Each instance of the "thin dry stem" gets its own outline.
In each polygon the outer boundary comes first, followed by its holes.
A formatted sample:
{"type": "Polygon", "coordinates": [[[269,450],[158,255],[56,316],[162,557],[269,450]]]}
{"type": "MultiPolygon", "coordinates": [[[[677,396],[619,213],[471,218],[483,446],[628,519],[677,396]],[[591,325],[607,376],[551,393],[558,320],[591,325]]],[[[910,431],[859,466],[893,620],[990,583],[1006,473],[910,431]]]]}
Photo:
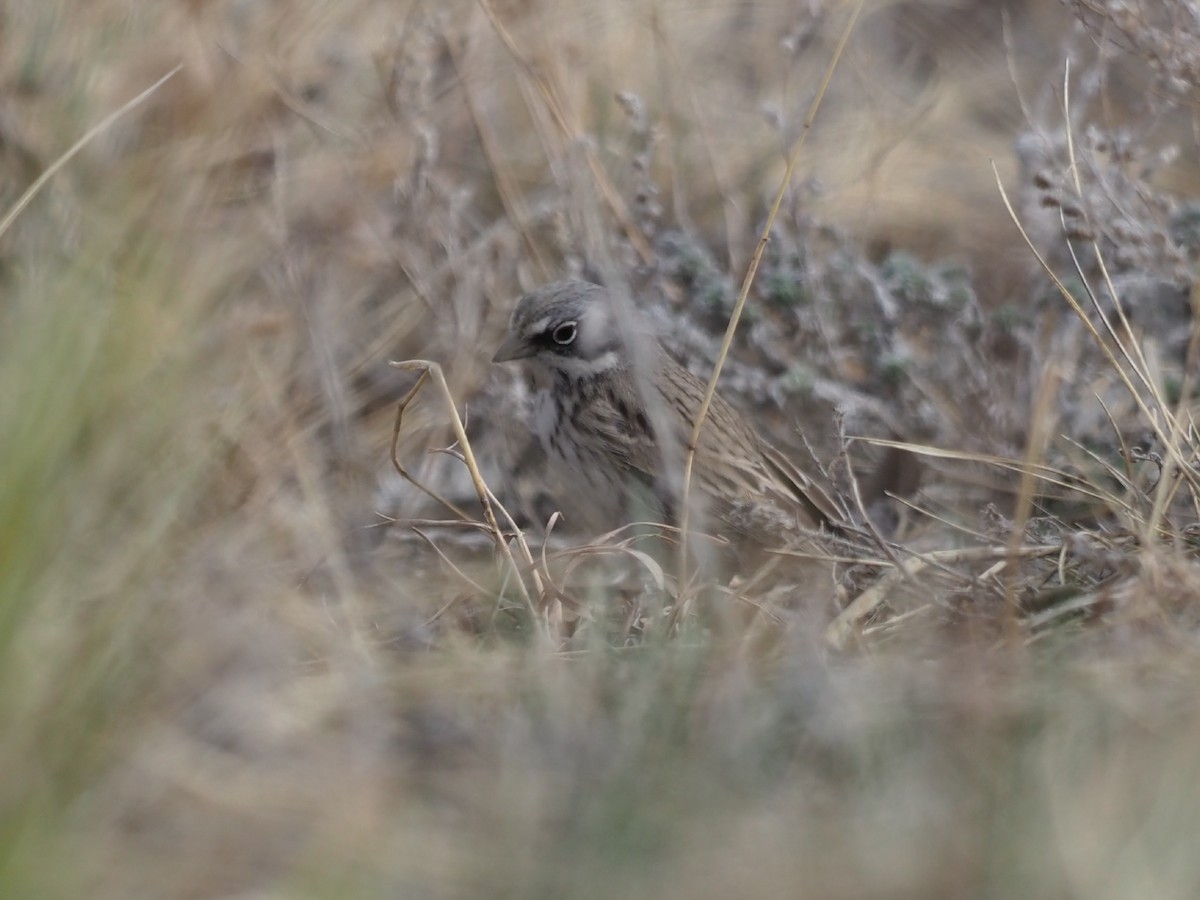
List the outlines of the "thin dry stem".
{"type": "Polygon", "coordinates": [[[902,566],[901,561],[889,541],[886,540],[871,518],[864,502],[857,476],[847,454],[845,458],[847,463],[846,468],[850,489],[857,509],[862,518],[864,526],[872,537],[876,544],[896,567],[902,566]]]}
{"type": "MultiPolygon", "coordinates": [[[[401,402],[405,405],[410,402],[421,385],[431,376],[437,385],[445,402],[454,433],[478,497],[483,507],[485,518],[497,547],[505,558],[514,577],[523,602],[536,623],[545,619],[539,614],[538,608],[525,583],[508,541],[500,527],[493,508],[493,496],[482,476],[441,366],[435,362],[423,360],[406,360],[402,361],[391,361],[389,365],[398,369],[411,371],[417,370],[423,373],[416,386],[401,402]]],[[[518,530],[516,534],[516,541],[529,565],[533,567],[533,558],[522,533],[518,530]]],[[[398,412],[393,441],[393,449],[399,433],[401,408],[398,412]]]]}
{"type": "MultiPolygon", "coordinates": [[[[1184,460],[1177,444],[1177,427],[1170,410],[1162,403],[1149,375],[1139,369],[1128,355],[1128,350],[1115,334],[1110,334],[1141,381],[1148,384],[1152,394],[1160,405],[1158,410],[1152,411],[1130,377],[1126,368],[1117,357],[1079,302],[1065,285],[1039,251],[1023,226],[1004,187],[997,166],[993,160],[992,166],[998,190],[1008,213],[1023,239],[1043,270],[1078,317],[1127,389],[1135,403],[1167,451],[1168,458],[1172,459],[1195,490],[1200,487],[1200,478],[1184,460]],[[1170,431],[1164,430],[1161,419],[1165,417],[1171,424],[1170,431]]],[[[1141,523],[1146,541],[1157,532],[1161,513],[1140,519],[1132,516],[1132,512],[1125,503],[1120,503],[1134,521],[1141,523]]],[[[1157,499],[1161,510],[1162,499],[1157,499]]],[[[1109,289],[1115,293],[1109,280],[1109,289]]]]}
{"type": "MultiPolygon", "coordinates": [[[[1035,483],[1040,477],[1035,470],[1041,467],[1049,437],[1048,425],[1053,414],[1055,396],[1062,377],[1056,365],[1052,364],[1045,368],[1032,412],[1024,460],[1022,464],[1010,544],[1014,553],[1020,545],[1034,508],[1035,483]]],[[[1017,580],[1014,575],[1005,580],[1006,608],[1015,616],[1017,588],[1017,580]]]]}
{"type": "Polygon", "coordinates": [[[531,217],[524,196],[515,179],[510,165],[506,163],[492,126],[487,116],[483,115],[473,89],[471,78],[464,75],[459,52],[451,35],[444,33],[443,38],[449,60],[454,68],[468,114],[479,140],[481,148],[488,162],[487,170],[493,177],[497,192],[507,214],[508,220],[514,224],[540,273],[545,276],[550,272],[550,268],[534,235],[531,226],[531,217]]]}
{"type": "Polygon", "coordinates": [[[422,483],[403,466],[398,457],[398,445],[404,412],[413,401],[429,377],[429,371],[425,370],[421,373],[413,387],[397,404],[390,445],[390,458],[394,468],[400,476],[435,501],[456,515],[465,522],[474,523],[473,519],[459,507],[422,483]]]}
{"type": "Polygon", "coordinates": [[[1058,546],[1029,546],[1007,547],[993,546],[933,552],[917,555],[906,561],[900,569],[894,570],[857,596],[827,627],[824,636],[826,643],[835,650],[844,650],[861,623],[886,603],[890,591],[903,580],[912,578],[929,567],[942,567],[958,563],[994,559],[1007,563],[1016,559],[1035,559],[1053,555],[1059,552],[1058,546]]]}
{"type": "Polygon", "coordinates": [[[467,584],[480,596],[486,596],[488,592],[485,588],[467,574],[447,556],[432,538],[417,526],[410,526],[411,531],[424,541],[458,578],[467,584]]]}
{"type": "MultiPolygon", "coordinates": [[[[496,33],[514,60],[527,77],[536,87],[561,134],[573,141],[578,139],[583,129],[571,121],[555,87],[539,73],[536,67],[526,59],[512,35],[496,12],[490,0],[478,0],[480,5],[496,33]]],[[[653,260],[653,249],[634,221],[618,190],[614,187],[592,149],[585,144],[584,151],[590,170],[606,202],[631,243],[644,262],[653,260]]]]}
{"type": "MultiPolygon", "coordinates": [[[[704,396],[693,425],[686,450],[681,492],[680,543],[677,581],[681,586],[687,583],[687,540],[689,521],[689,498],[696,448],[714,396],[723,366],[728,356],[738,325],[780,209],[789,189],[800,154],[830,83],[862,11],[864,0],[858,0],[843,31],[790,154],[782,179],[748,268],[728,323],[704,396]]],[[[674,629],[687,604],[681,600],[672,614],[671,625],[674,629]]]]}
{"type": "Polygon", "coordinates": [[[183,67],[180,63],[136,96],[103,119],[90,129],[59,157],[31,184],[0,221],[0,239],[4,236],[15,221],[56,173],[65,167],[77,154],[93,140],[108,129],[124,116],[143,103],[168,81],[181,71],[183,67]]]}
{"type": "MultiPolygon", "coordinates": [[[[1119,338],[1108,317],[1104,315],[1095,292],[1091,290],[1070,240],[1066,242],[1077,271],[1102,322],[1129,365],[1161,408],[1165,408],[1165,404],[1150,373],[1149,367],[1109,274],[1097,239],[1093,237],[1091,244],[1128,343],[1119,338]]],[[[1090,226],[1090,217],[1086,203],[1082,202],[1084,195],[1079,166],[1075,151],[1074,130],[1070,115],[1070,59],[1064,65],[1064,124],[1070,172],[1081,209],[1090,226]]],[[[1060,206],[1059,215],[1066,232],[1065,213],[1060,206]]]]}
{"type": "Polygon", "coordinates": [[[883,439],[863,439],[875,445],[896,447],[918,455],[967,462],[972,462],[1008,470],[1023,476],[1028,472],[1044,483],[1058,487],[1121,509],[1132,520],[1136,520],[1136,511],[1121,498],[1113,494],[1101,491],[1093,486],[1085,485],[1072,480],[1068,473],[1054,467],[1001,457],[883,439]]]}

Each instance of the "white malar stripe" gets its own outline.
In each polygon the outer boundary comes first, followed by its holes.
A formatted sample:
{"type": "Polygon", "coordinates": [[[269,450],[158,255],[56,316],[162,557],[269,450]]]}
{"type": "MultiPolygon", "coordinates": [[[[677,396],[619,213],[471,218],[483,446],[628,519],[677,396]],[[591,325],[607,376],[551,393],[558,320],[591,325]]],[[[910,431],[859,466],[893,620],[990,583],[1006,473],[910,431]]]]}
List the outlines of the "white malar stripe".
{"type": "Polygon", "coordinates": [[[533,430],[547,452],[551,454],[550,439],[555,429],[559,413],[558,407],[552,392],[543,390],[534,395],[531,420],[533,430]]]}
{"type": "Polygon", "coordinates": [[[597,358],[589,360],[576,357],[566,356],[554,358],[550,363],[554,368],[564,372],[573,377],[589,377],[618,368],[620,364],[620,355],[616,349],[606,352],[597,358]]]}

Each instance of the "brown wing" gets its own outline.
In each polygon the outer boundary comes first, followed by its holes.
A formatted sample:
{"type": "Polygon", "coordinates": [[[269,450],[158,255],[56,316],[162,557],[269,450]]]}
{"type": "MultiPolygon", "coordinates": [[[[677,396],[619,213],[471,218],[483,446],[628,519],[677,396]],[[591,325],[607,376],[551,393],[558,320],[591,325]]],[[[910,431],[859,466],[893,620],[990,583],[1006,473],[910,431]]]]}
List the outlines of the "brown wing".
{"type": "Polygon", "coordinates": [[[815,524],[822,524],[835,531],[842,529],[847,524],[846,515],[823,487],[800,469],[779,450],[760,438],[760,447],[764,463],[775,475],[775,483],[784,484],[790,497],[808,511],[815,524]]]}
{"type": "MultiPolygon", "coordinates": [[[[846,520],[827,492],[779,451],[761,438],[739,413],[717,394],[713,399],[697,448],[692,482],[718,506],[744,501],[768,504],[784,511],[801,512],[812,527],[823,525],[835,530],[846,520]]],[[[707,384],[664,355],[662,376],[663,398],[674,414],[676,432],[682,453],[705,392],[707,384]]]]}

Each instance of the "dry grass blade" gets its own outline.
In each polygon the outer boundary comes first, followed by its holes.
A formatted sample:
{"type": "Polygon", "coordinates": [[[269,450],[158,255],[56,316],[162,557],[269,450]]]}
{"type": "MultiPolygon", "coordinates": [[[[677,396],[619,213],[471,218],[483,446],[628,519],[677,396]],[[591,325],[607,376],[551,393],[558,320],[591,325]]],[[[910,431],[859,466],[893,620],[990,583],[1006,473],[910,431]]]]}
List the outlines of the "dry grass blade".
{"type": "Polygon", "coordinates": [[[414,400],[429,377],[429,370],[424,370],[412,388],[397,404],[390,445],[390,459],[396,472],[403,478],[432,499],[456,515],[465,522],[474,523],[473,519],[459,507],[419,481],[399,460],[398,451],[399,436],[401,431],[404,413],[408,407],[414,400]]]}
{"type": "Polygon", "coordinates": [[[85,147],[93,140],[107,130],[121,118],[144,102],[183,68],[181,64],[176,66],[144,90],[93,126],[64,153],[60,156],[27,188],[0,222],[0,239],[4,236],[15,221],[53,176],[63,168],[85,147]]]}
{"type": "MultiPolygon", "coordinates": [[[[402,413],[405,406],[411,403],[420,387],[430,378],[434,380],[444,400],[457,443],[483,509],[487,524],[497,547],[507,562],[523,602],[534,621],[546,624],[537,604],[525,583],[521,569],[513,555],[511,547],[499,525],[494,509],[495,499],[482,476],[441,366],[435,362],[423,360],[390,361],[389,365],[397,369],[422,372],[417,384],[402,400],[397,416],[393,437],[393,462],[402,475],[408,476],[395,458],[402,413]]],[[[515,540],[532,572],[534,560],[522,533],[517,529],[515,540]]],[[[505,516],[512,522],[511,517],[504,511],[505,516]]],[[[547,632],[547,637],[555,637],[547,632]]]]}
{"type": "MultiPolygon", "coordinates": [[[[852,11],[809,109],[788,159],[784,174],[751,259],[728,322],[718,354],[688,440],[680,496],[680,540],[677,581],[680,586],[687,584],[687,538],[689,530],[690,488],[699,436],[707,418],[724,363],[727,358],[753,283],[793,176],[802,149],[813,124],[827,90],[861,14],[865,0],[858,0],[852,11]]],[[[685,612],[686,604],[681,601],[672,614],[671,627],[676,627],[680,616],[685,612]]]]}
{"type": "Polygon", "coordinates": [[[447,556],[432,538],[419,527],[415,526],[410,526],[412,532],[428,545],[450,570],[480,596],[486,596],[488,592],[485,588],[467,574],[447,556]]]}
{"type": "Polygon", "coordinates": [[[553,558],[565,558],[569,560],[564,576],[570,573],[588,558],[601,558],[607,556],[623,556],[635,560],[648,572],[658,590],[665,593],[668,589],[668,579],[661,565],[648,553],[628,546],[597,543],[553,554],[553,558]]]}
{"type": "MultiPolygon", "coordinates": [[[[1106,330],[1124,357],[1128,365],[1161,409],[1167,409],[1149,367],[1109,273],[1098,240],[1093,237],[1091,244],[1096,260],[1099,265],[1123,331],[1123,338],[1119,336],[1109,319],[1104,313],[1095,292],[1091,287],[1071,241],[1067,240],[1067,247],[1077,274],[1088,293],[1091,302],[1106,330]]],[[[1063,99],[1063,116],[1068,165],[1077,200],[1082,201],[1084,195],[1073,125],[1070,114],[1070,59],[1064,65],[1063,99]]],[[[1065,211],[1060,206],[1059,217],[1065,234],[1067,230],[1065,211]]],[[[1087,221],[1089,217],[1087,205],[1081,202],[1080,209],[1087,221]]]]}
{"type": "Polygon", "coordinates": [[[1031,633],[1025,643],[1032,643],[1043,638],[1049,631],[1046,627],[1068,616],[1091,611],[1104,602],[1113,585],[1119,580],[1114,576],[1087,593],[1071,596],[1065,600],[1049,605],[1028,617],[1027,626],[1031,633]]]}
{"type": "MultiPolygon", "coordinates": [[[[1088,287],[1089,298],[1109,334],[1120,349],[1128,364],[1154,400],[1157,410],[1168,425],[1167,434],[1159,436],[1169,451],[1154,499],[1154,506],[1145,521],[1146,535],[1156,532],[1179,484],[1168,476],[1177,465],[1181,475],[1190,484],[1194,497],[1200,488],[1200,481],[1178,445],[1184,433],[1183,416],[1188,392],[1181,392],[1178,410],[1172,411],[1164,396],[1136,337],[1101,249],[1096,229],[1089,227],[1092,236],[1090,245],[1123,330],[1125,341],[1119,338],[1108,317],[1104,315],[1094,291],[1088,287]]],[[[1070,172],[1077,198],[1083,198],[1083,188],[1070,113],[1070,59],[1064,65],[1064,123],[1070,172]]],[[[1078,275],[1086,288],[1088,279],[1069,239],[1067,245],[1078,275]]],[[[1060,217],[1066,233],[1065,214],[1060,207],[1060,217]]],[[[1156,430],[1161,429],[1158,419],[1150,418],[1156,430]]],[[[1087,205],[1081,203],[1080,208],[1087,218],[1087,205]]]]}
{"type": "MultiPolygon", "coordinates": [[[[543,571],[548,575],[547,546],[557,524],[562,518],[560,512],[555,511],[548,520],[540,551],[541,562],[543,571]]],[[[552,579],[551,584],[553,585],[552,579]]]]}
{"type": "MultiPolygon", "coordinates": [[[[593,543],[560,551],[551,555],[550,560],[566,560],[561,575],[564,583],[568,582],[578,568],[591,560],[616,557],[629,559],[646,572],[653,583],[657,593],[650,595],[651,604],[659,603],[655,619],[661,619],[661,598],[672,596],[679,602],[668,575],[653,556],[630,545],[637,538],[632,538],[625,542],[613,544],[600,539],[593,543]]],[[[628,609],[621,626],[621,635],[627,639],[631,637],[647,606],[645,596],[640,596],[635,600],[625,602],[628,609]]],[[[583,604],[576,604],[582,617],[588,619],[592,618],[583,604]]]]}
{"type": "MultiPolygon", "coordinates": [[[[852,496],[865,528],[876,544],[897,568],[901,567],[901,561],[896,552],[880,531],[870,515],[863,498],[857,475],[847,453],[846,457],[846,470],[852,496]]],[[[844,447],[848,447],[848,441],[843,437],[842,443],[844,447]]]]}
{"type": "Polygon", "coordinates": [[[852,600],[827,627],[824,636],[827,644],[837,650],[845,650],[859,625],[886,603],[890,591],[903,580],[912,578],[930,567],[946,567],[957,563],[996,559],[999,563],[990,571],[994,575],[1015,559],[1028,559],[1051,556],[1061,552],[1058,546],[1020,546],[1016,547],[988,547],[941,551],[918,555],[906,560],[901,568],[891,572],[852,600]]]}
{"type": "Polygon", "coordinates": [[[921,456],[982,464],[1010,471],[1023,476],[1029,475],[1043,483],[1068,490],[1118,509],[1135,521],[1137,512],[1121,497],[1075,479],[1067,472],[1051,466],[984,454],[875,438],[860,438],[865,442],[873,445],[899,448],[921,456]]]}
{"type": "MultiPolygon", "coordinates": [[[[1030,519],[1034,511],[1036,484],[1040,477],[1037,472],[1042,463],[1050,437],[1049,426],[1054,414],[1054,400],[1062,377],[1057,365],[1051,364],[1044,368],[1030,416],[1024,459],[1022,464],[1012,529],[1009,538],[1010,549],[1015,554],[1023,538],[1030,519]]],[[[1006,579],[1006,607],[1015,617],[1018,586],[1015,576],[1006,579]]]]}
{"type": "Polygon", "coordinates": [[[471,77],[464,69],[462,51],[451,34],[444,29],[443,38],[448,57],[462,91],[466,109],[479,140],[480,147],[488,161],[488,170],[493,176],[497,192],[509,219],[515,226],[539,273],[544,277],[552,270],[535,235],[527,202],[519,188],[519,181],[510,163],[506,161],[497,141],[494,128],[480,107],[471,77]]]}
{"type": "MultiPolygon", "coordinates": [[[[580,137],[582,129],[570,120],[559,92],[552,83],[539,72],[537,67],[527,59],[516,40],[497,13],[490,0],[478,0],[480,6],[508,52],[529,80],[536,86],[544,104],[562,135],[573,141],[580,137]]],[[[606,202],[630,242],[644,261],[649,263],[654,257],[654,252],[646,238],[634,222],[620,193],[613,184],[593,150],[585,144],[584,150],[589,169],[606,202]]]]}
{"type": "Polygon", "coordinates": [[[1110,478],[1119,484],[1127,493],[1137,491],[1136,486],[1133,481],[1129,466],[1133,456],[1124,437],[1118,434],[1120,446],[1121,457],[1125,464],[1125,471],[1122,471],[1107,461],[1096,451],[1069,437],[1064,437],[1065,441],[1077,451],[1095,464],[1110,478]]]}
{"type": "MultiPolygon", "coordinates": [[[[1069,304],[1128,391],[1144,418],[1168,452],[1168,456],[1195,492],[1200,492],[1200,476],[1184,458],[1183,452],[1179,446],[1180,424],[1159,397],[1152,378],[1134,363],[1123,343],[1111,334],[1140,380],[1147,384],[1158,404],[1156,411],[1151,409],[1131,378],[1126,366],[1122,364],[1078,300],[1066,286],[1037,248],[1022,224],[1003,185],[998,169],[993,161],[992,166],[998,189],[1009,216],[1016,226],[1028,248],[1034,255],[1044,272],[1049,276],[1058,292],[1069,304]],[[1165,418],[1169,427],[1162,426],[1165,418]]],[[[1156,501],[1156,510],[1149,518],[1141,519],[1147,540],[1158,531],[1158,522],[1165,507],[1165,500],[1160,496],[1156,501]]]]}

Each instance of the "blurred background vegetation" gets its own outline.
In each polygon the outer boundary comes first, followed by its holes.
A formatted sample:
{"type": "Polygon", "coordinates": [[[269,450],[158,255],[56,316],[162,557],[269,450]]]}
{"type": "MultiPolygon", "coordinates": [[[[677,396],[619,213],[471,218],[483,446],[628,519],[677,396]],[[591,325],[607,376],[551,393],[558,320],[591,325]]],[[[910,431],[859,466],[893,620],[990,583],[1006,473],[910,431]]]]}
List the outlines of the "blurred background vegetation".
{"type": "MultiPolygon", "coordinates": [[[[588,587],[568,607],[586,610],[552,642],[518,608],[482,535],[410,524],[441,513],[390,473],[391,411],[413,380],[385,363],[415,357],[441,362],[492,485],[539,542],[550,511],[520,427],[521,381],[488,365],[521,290],[611,258],[645,294],[675,353],[704,372],[850,5],[842,2],[232,0],[11,0],[0,7],[0,199],[0,287],[0,897],[1196,897],[1200,812],[1194,399],[1196,268],[1200,238],[1200,17],[1188,1],[912,0],[867,2],[810,135],[728,370],[727,391],[794,450],[798,424],[826,461],[840,454],[837,413],[849,429],[952,449],[961,459],[932,459],[899,533],[921,552],[1032,545],[1040,557],[950,557],[894,587],[843,647],[829,647],[794,588],[773,616],[721,631],[696,626],[673,638],[587,626],[628,601],[628,586],[588,587]],[[997,172],[1031,243],[1085,308],[1072,312],[1006,211],[997,172]],[[1053,467],[1035,486],[985,456],[1053,467]],[[1127,312],[1129,338],[1092,336],[1127,312]],[[109,116],[178,67],[176,73],[112,121],[109,116]]],[[[423,452],[451,442],[444,405],[423,395],[407,415],[399,450],[442,492],[472,502],[457,462],[423,452]]]]}

